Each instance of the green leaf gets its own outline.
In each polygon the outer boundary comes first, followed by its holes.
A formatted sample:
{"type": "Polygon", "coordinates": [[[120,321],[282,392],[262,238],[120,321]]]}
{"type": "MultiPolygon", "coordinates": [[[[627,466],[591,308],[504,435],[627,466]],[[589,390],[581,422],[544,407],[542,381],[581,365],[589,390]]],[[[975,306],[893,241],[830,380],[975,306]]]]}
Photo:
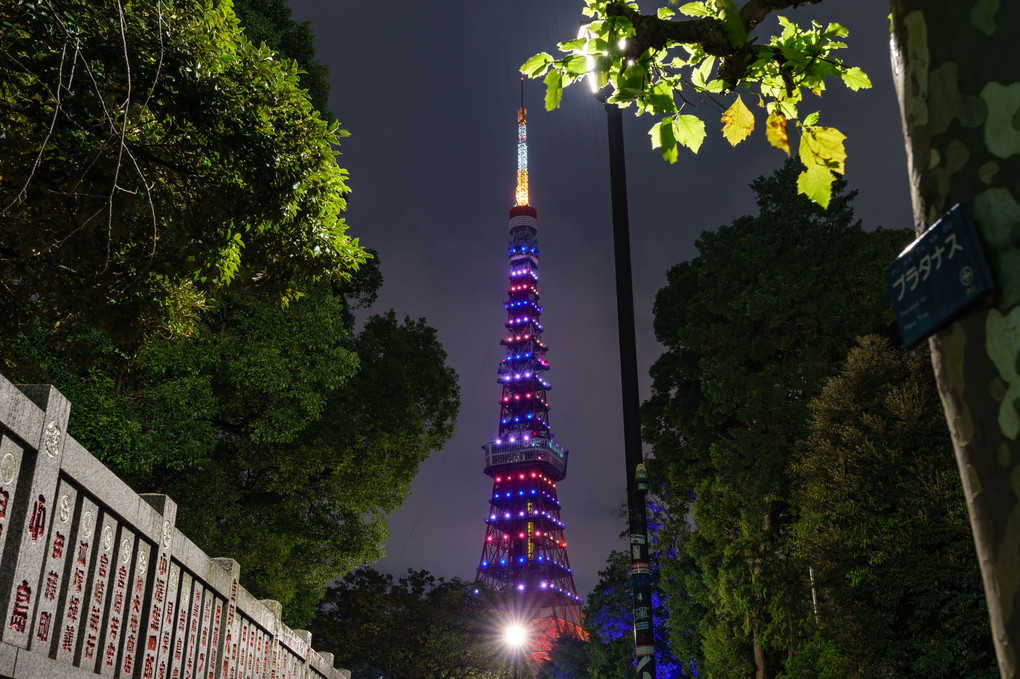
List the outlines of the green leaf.
{"type": "Polygon", "coordinates": [[[787,40],[793,38],[798,33],[798,29],[796,25],[785,17],[783,16],[777,16],[777,19],[783,28],[783,32],[781,36],[781,40],[787,40]]]}
{"type": "Polygon", "coordinates": [[[861,68],[857,67],[851,67],[842,73],[841,76],[844,83],[848,88],[854,91],[871,88],[872,84],[869,78],[861,68]]]}
{"type": "Polygon", "coordinates": [[[806,169],[798,176],[798,191],[823,207],[828,207],[831,196],[831,186],[835,177],[833,173],[843,173],[846,154],[843,145],[846,136],[834,128],[805,125],[802,130],[799,152],[800,159],[806,169]]]}
{"type": "Polygon", "coordinates": [[[733,0],[716,0],[717,5],[723,10],[722,15],[722,20],[728,35],[731,45],[735,47],[743,45],[747,39],[747,33],[741,17],[740,13],[733,0]]]}
{"type": "Polygon", "coordinates": [[[754,128],[754,116],[742,101],[739,94],[732,105],[722,114],[721,119],[723,126],[722,131],[723,135],[731,145],[735,146],[749,136],[754,128]]]}
{"type": "Polygon", "coordinates": [[[595,60],[595,91],[600,90],[609,83],[609,69],[613,66],[613,61],[608,57],[600,57],[595,60]]]}
{"type": "Polygon", "coordinates": [[[587,38],[579,38],[576,39],[560,43],[557,46],[561,51],[566,52],[579,50],[583,49],[588,40],[587,38]]]}
{"type": "Polygon", "coordinates": [[[583,75],[589,71],[589,57],[582,55],[572,55],[563,60],[563,69],[568,75],[575,76],[583,75]]]}
{"type": "Polygon", "coordinates": [[[679,11],[683,14],[692,17],[714,17],[715,15],[713,11],[709,8],[705,2],[691,2],[680,6],[679,11]]]}
{"type": "Polygon", "coordinates": [[[707,56],[691,74],[691,82],[697,87],[704,88],[710,76],[716,60],[716,56],[707,56]]]}
{"type": "Polygon", "coordinates": [[[675,12],[671,9],[667,7],[660,7],[657,11],[657,18],[661,20],[665,20],[669,19],[675,15],[675,12]]]}
{"type": "Polygon", "coordinates": [[[552,56],[547,53],[543,52],[533,56],[524,63],[520,68],[520,72],[530,78],[535,78],[543,74],[549,66],[554,60],[552,56]]]}
{"type": "Polygon", "coordinates": [[[690,148],[695,153],[697,153],[706,135],[705,126],[704,122],[698,117],[693,115],[684,114],[675,116],[672,120],[673,134],[678,143],[690,148]]]}
{"type": "Polygon", "coordinates": [[[709,93],[721,94],[725,92],[727,88],[726,83],[720,79],[714,79],[709,81],[705,85],[705,91],[709,93]]]}
{"type": "Polygon", "coordinates": [[[563,84],[563,76],[558,70],[552,69],[547,74],[544,80],[546,86],[545,107],[548,112],[558,107],[562,96],[563,84]]]}
{"type": "Polygon", "coordinates": [[[672,113],[676,113],[677,111],[673,95],[673,89],[668,83],[660,82],[653,86],[646,100],[645,109],[657,114],[672,113]]]}
{"type": "Polygon", "coordinates": [[[617,91],[615,95],[620,101],[632,101],[643,96],[645,83],[647,79],[647,71],[639,65],[634,65],[628,67],[617,75],[614,85],[616,86],[617,91]]]}
{"type": "Polygon", "coordinates": [[[653,149],[660,149],[663,159],[675,164],[678,157],[677,143],[674,134],[672,117],[667,117],[659,123],[652,127],[649,132],[653,149]]]}
{"type": "Polygon", "coordinates": [[[843,26],[836,23],[829,23],[824,32],[824,37],[847,37],[849,31],[843,26]]]}
{"type": "Polygon", "coordinates": [[[818,165],[811,165],[801,172],[797,181],[798,193],[802,194],[823,207],[827,208],[831,198],[832,186],[835,176],[828,168],[818,165]]]}
{"type": "Polygon", "coordinates": [[[812,113],[805,117],[803,124],[807,126],[813,126],[817,125],[819,118],[820,113],[816,111],[812,113]]]}

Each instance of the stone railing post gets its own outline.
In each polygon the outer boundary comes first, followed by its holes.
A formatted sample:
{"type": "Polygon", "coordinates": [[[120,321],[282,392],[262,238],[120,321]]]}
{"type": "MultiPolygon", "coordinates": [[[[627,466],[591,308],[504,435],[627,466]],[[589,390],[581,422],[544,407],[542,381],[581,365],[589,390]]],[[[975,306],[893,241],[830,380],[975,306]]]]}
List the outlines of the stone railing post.
{"type": "MultiPolygon", "coordinates": [[[[167,625],[164,642],[164,611],[166,603],[170,566],[170,551],[172,534],[176,518],[177,506],[168,496],[160,494],[141,494],[139,497],[150,505],[155,512],[150,519],[150,525],[141,527],[146,535],[155,541],[156,547],[154,557],[149,564],[149,576],[150,586],[148,598],[143,609],[144,630],[140,635],[140,640],[144,640],[141,663],[136,666],[134,676],[146,679],[154,679],[158,676],[165,676],[165,666],[159,667],[160,650],[169,646],[170,625],[167,625]]],[[[166,658],[166,649],[162,655],[166,658]]]]}
{"type": "MultiPolygon", "coordinates": [[[[36,412],[14,413],[15,418],[35,419],[25,442],[35,450],[23,451],[21,465],[14,459],[7,463],[7,477],[13,478],[12,469],[18,469],[17,487],[27,489],[17,494],[25,500],[12,507],[10,528],[5,541],[2,565],[0,569],[0,610],[4,610],[2,642],[28,649],[33,616],[39,597],[39,582],[46,554],[47,538],[53,514],[53,508],[71,403],[51,385],[28,385],[20,390],[44,413],[40,422],[36,412]]],[[[7,442],[1,465],[9,454],[15,458],[17,445],[7,442]]],[[[4,470],[0,465],[0,478],[5,478],[4,470]]]]}

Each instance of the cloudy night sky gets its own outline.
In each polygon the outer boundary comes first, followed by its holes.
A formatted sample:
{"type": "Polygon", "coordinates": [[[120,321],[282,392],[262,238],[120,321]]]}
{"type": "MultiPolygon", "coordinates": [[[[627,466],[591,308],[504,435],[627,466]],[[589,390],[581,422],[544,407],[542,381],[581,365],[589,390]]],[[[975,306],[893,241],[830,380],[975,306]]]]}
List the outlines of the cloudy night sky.
{"type": "MultiPolygon", "coordinates": [[[[505,321],[507,214],[514,201],[519,66],[529,57],[576,35],[581,18],[581,0],[457,0],[448,2],[290,0],[295,20],[310,20],[317,37],[318,58],[331,69],[331,109],[351,135],[342,143],[340,164],[349,170],[352,192],[347,218],[352,234],[379,251],[384,281],[374,313],[393,308],[399,316],[425,317],[437,332],[460,379],[462,404],[455,437],[421,466],[409,499],[391,518],[387,557],[375,567],[394,573],[425,568],[440,576],[473,579],[482,548],[491,482],[484,474],[481,446],[497,434],[500,388],[496,381],[505,321]]],[[[579,594],[586,598],[625,524],[616,510],[626,500],[605,113],[584,85],[566,89],[560,109],[546,113],[542,83],[526,80],[531,205],[538,210],[543,339],[548,346],[550,422],[558,440],[570,450],[568,476],[558,487],[570,560],[579,594]]],[[[647,132],[654,119],[624,115],[641,394],[646,398],[651,384],[646,370],[661,352],[652,332],[652,301],[671,265],[694,257],[697,235],[755,211],[750,181],[779,167],[785,156],[764,141],[762,109],[755,109],[759,129],[735,150],[719,134],[719,108],[706,102],[696,109],[706,121],[709,135],[697,156],[683,150],[672,167],[650,148],[647,132]]],[[[839,21],[850,29],[844,61],[865,68],[875,87],[853,94],[834,81],[822,100],[805,102],[801,111],[822,110],[821,122],[847,134],[847,180],[859,193],[855,207],[866,228],[911,226],[904,147],[888,56],[888,8],[884,0],[830,1],[786,14],[795,20],[839,21]]],[[[765,36],[777,24],[772,16],[758,32],[765,36]]]]}

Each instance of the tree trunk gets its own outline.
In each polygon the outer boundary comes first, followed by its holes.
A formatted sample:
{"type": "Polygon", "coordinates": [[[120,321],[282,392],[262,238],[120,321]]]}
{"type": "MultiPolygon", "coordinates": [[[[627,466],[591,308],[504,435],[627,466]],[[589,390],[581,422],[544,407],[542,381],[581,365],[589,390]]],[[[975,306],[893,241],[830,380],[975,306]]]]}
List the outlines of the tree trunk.
{"type": "Polygon", "coordinates": [[[970,205],[998,288],[991,303],[975,308],[931,339],[932,360],[967,499],[990,615],[1001,677],[1017,677],[1017,652],[1020,647],[1020,418],[1017,407],[1020,389],[1020,115],[1020,3],[1015,0],[889,0],[893,14],[892,57],[905,134],[916,232],[921,233],[957,202],[970,205]]]}
{"type": "Polygon", "coordinates": [[[755,664],[755,679],[769,679],[767,660],[765,651],[762,645],[759,641],[759,634],[755,631],[752,642],[754,660],[755,664]]]}

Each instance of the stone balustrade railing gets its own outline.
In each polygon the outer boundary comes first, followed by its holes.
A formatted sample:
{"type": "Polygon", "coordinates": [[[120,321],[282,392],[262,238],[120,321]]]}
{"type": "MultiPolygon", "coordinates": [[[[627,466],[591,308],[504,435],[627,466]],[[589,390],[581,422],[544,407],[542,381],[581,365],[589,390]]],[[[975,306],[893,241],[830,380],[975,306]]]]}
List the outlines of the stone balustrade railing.
{"type": "Polygon", "coordinates": [[[15,386],[0,375],[0,616],[0,679],[75,679],[96,676],[129,679],[350,679],[350,672],[333,668],[333,656],[312,650],[310,632],[290,630],[281,620],[281,605],[273,601],[258,601],[239,584],[240,565],[231,559],[210,558],[175,528],[177,506],[167,495],[138,495],[66,433],[71,404],[51,385],[15,386]]]}

